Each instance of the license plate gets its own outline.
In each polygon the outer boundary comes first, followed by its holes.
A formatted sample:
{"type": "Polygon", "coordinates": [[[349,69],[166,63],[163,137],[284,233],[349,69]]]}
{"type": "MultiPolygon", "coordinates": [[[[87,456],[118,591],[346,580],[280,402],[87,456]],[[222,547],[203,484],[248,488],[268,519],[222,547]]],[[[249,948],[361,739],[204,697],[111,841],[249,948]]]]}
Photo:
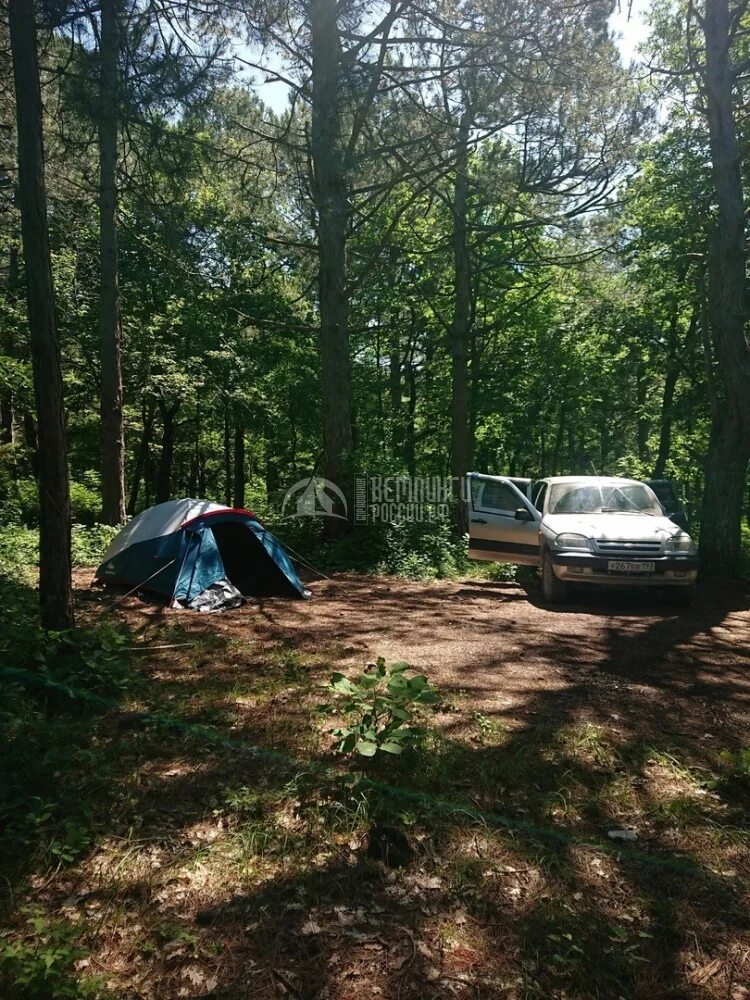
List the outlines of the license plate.
{"type": "Polygon", "coordinates": [[[654,573],[656,564],[652,561],[621,561],[608,561],[607,568],[609,572],[628,573],[654,573]]]}

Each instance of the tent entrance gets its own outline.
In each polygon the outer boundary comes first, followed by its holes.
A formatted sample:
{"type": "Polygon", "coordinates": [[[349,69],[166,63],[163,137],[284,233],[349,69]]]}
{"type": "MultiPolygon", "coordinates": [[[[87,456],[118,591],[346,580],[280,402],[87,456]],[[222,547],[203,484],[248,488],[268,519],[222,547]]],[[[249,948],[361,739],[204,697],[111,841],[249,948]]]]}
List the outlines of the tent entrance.
{"type": "Polygon", "coordinates": [[[288,579],[271,558],[260,540],[252,530],[240,520],[222,520],[212,523],[211,527],[228,579],[244,596],[271,596],[277,594],[298,596],[288,579]]]}

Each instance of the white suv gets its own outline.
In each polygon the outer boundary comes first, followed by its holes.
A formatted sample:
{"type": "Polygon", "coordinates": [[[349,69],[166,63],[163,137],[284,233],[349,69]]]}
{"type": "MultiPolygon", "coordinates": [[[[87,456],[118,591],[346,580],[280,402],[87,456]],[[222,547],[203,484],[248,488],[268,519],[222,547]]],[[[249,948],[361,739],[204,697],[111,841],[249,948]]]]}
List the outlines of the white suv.
{"type": "Polygon", "coordinates": [[[569,583],[666,587],[677,602],[687,604],[691,602],[699,564],[696,549],[689,535],[667,517],[654,492],[643,482],[621,478],[573,476],[549,478],[534,484],[526,495],[509,478],[469,474],[470,558],[541,567],[544,599],[555,604],[566,598],[569,583]]]}

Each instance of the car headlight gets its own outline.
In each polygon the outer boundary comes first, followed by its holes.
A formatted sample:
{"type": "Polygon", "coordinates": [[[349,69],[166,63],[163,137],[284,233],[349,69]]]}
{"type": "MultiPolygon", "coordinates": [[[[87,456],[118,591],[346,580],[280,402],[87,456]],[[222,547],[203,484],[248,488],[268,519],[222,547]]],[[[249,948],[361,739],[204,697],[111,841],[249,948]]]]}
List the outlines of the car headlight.
{"type": "Polygon", "coordinates": [[[696,550],[693,542],[690,536],[686,533],[679,533],[667,539],[665,545],[665,553],[671,554],[690,555],[694,554],[696,550]]]}
{"type": "Polygon", "coordinates": [[[580,534],[570,533],[561,533],[556,536],[555,542],[555,546],[560,549],[589,549],[588,539],[584,536],[580,534]]]}

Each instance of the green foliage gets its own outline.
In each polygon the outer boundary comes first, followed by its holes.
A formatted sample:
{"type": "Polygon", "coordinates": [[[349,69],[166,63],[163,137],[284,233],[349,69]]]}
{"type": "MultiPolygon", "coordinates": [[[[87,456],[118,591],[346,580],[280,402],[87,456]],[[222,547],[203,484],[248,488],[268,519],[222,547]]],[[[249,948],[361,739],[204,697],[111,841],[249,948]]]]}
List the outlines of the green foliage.
{"type": "Polygon", "coordinates": [[[23,673],[0,676],[0,753],[4,762],[0,782],[0,852],[31,854],[38,850],[52,863],[69,863],[89,848],[93,838],[84,805],[73,796],[65,809],[60,806],[72,790],[59,782],[59,773],[67,767],[72,774],[97,768],[96,753],[80,747],[77,739],[88,729],[103,706],[97,699],[116,701],[135,688],[138,681],[125,648],[131,640],[123,630],[105,622],[97,628],[47,633],[39,626],[34,592],[6,581],[0,585],[0,600],[15,612],[0,619],[0,666],[23,673]]]}
{"type": "MultiPolygon", "coordinates": [[[[0,524],[0,579],[4,576],[9,579],[21,582],[31,582],[34,578],[39,556],[39,529],[26,527],[17,523],[0,524]]],[[[73,524],[71,535],[71,558],[74,567],[84,566],[89,567],[98,565],[111,541],[119,529],[111,526],[99,524],[87,525],[73,524]]]]}
{"type": "Polygon", "coordinates": [[[24,527],[16,523],[0,524],[0,578],[5,577],[11,580],[22,582],[30,581],[33,577],[38,563],[38,553],[39,541],[38,530],[24,527]]]}
{"type": "Polygon", "coordinates": [[[73,566],[95,566],[99,564],[111,542],[120,529],[115,526],[94,523],[90,525],[74,524],[72,528],[71,543],[71,556],[73,566]]]}
{"type": "Polygon", "coordinates": [[[337,697],[336,705],[321,705],[319,711],[325,714],[337,712],[348,718],[347,723],[332,730],[338,741],[338,751],[342,753],[354,753],[364,757],[374,757],[378,752],[399,755],[407,748],[414,746],[422,733],[415,723],[419,707],[435,704],[439,699],[436,691],[423,675],[406,676],[410,669],[407,663],[396,663],[388,667],[381,656],[356,680],[351,680],[337,672],[331,678],[330,689],[337,697]]]}
{"type": "Polygon", "coordinates": [[[0,664],[33,672],[42,682],[48,680],[69,690],[71,695],[76,691],[90,692],[110,696],[125,692],[134,682],[129,659],[123,648],[129,641],[128,636],[118,628],[106,623],[93,630],[78,629],[58,632],[43,630],[32,618],[19,615],[15,620],[4,622],[0,632],[0,664]]]}
{"type": "Polygon", "coordinates": [[[101,983],[94,978],[77,972],[76,964],[87,957],[88,951],[81,943],[85,926],[72,924],[64,920],[49,920],[39,908],[27,907],[21,911],[26,915],[26,931],[21,935],[6,932],[0,940],[0,986],[4,986],[4,995],[15,1000],[83,1000],[103,995],[101,983]]]}
{"type": "MultiPolygon", "coordinates": [[[[38,489],[36,481],[33,477],[14,477],[0,464],[0,497],[5,523],[15,523],[31,526],[38,525],[38,489]]],[[[101,512],[101,497],[96,480],[96,475],[92,472],[86,472],[80,480],[72,479],[70,483],[70,499],[71,519],[73,523],[90,526],[96,524],[101,512]]]]}
{"type": "Polygon", "coordinates": [[[720,760],[725,769],[725,781],[729,783],[736,783],[750,789],[750,748],[743,748],[737,751],[724,750],[719,755],[720,760]]]}
{"type": "Polygon", "coordinates": [[[467,537],[457,538],[447,522],[395,523],[355,526],[351,532],[333,542],[323,540],[319,524],[309,519],[276,524],[271,519],[270,526],[277,536],[312,564],[327,570],[360,572],[393,575],[410,579],[444,579],[490,571],[490,564],[481,567],[467,558],[467,537]]]}

